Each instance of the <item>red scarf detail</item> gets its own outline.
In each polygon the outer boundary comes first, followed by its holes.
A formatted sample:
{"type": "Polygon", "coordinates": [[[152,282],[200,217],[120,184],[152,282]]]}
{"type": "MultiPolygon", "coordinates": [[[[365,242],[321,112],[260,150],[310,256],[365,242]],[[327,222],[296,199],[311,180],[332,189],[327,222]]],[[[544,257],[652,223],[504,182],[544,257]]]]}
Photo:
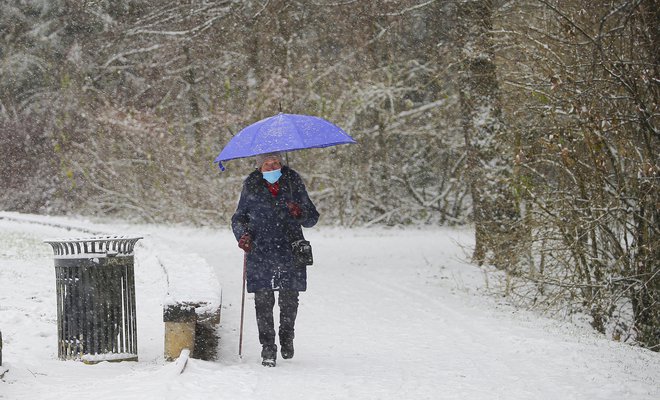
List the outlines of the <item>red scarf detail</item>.
{"type": "Polygon", "coordinates": [[[279,181],[272,184],[266,182],[267,187],[270,192],[274,197],[277,196],[277,195],[279,191],[279,181]]]}

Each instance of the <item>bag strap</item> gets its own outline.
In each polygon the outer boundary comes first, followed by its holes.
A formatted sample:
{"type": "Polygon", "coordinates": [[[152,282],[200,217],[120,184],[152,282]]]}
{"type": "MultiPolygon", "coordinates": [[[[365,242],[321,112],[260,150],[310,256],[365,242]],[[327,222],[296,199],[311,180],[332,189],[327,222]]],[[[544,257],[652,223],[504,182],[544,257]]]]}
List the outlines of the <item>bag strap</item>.
{"type": "MultiPolygon", "coordinates": [[[[288,189],[289,199],[292,203],[297,203],[295,200],[294,191],[292,185],[293,176],[293,172],[287,165],[286,170],[286,175],[284,176],[286,180],[286,185],[288,189]]],[[[288,233],[289,241],[292,243],[298,240],[303,240],[305,239],[301,232],[300,236],[297,239],[295,234],[291,231],[291,227],[289,221],[284,221],[288,233]]],[[[285,199],[286,204],[286,195],[283,191],[283,196],[285,199]]],[[[287,210],[287,216],[288,214],[288,208],[287,210]]]]}

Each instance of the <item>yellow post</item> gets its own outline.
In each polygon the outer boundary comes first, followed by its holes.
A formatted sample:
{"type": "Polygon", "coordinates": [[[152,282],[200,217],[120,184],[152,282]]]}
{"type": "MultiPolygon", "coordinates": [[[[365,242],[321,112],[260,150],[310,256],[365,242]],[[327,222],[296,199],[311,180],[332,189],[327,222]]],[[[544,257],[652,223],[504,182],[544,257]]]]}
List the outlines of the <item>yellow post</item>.
{"type": "Polygon", "coordinates": [[[172,361],[176,359],[180,356],[182,350],[187,349],[192,353],[194,350],[196,321],[188,321],[186,322],[165,322],[164,356],[167,361],[172,361]]]}
{"type": "Polygon", "coordinates": [[[192,355],[194,351],[195,339],[195,333],[197,321],[196,311],[194,306],[187,304],[174,304],[166,307],[164,311],[165,339],[164,337],[164,355],[166,360],[171,361],[177,359],[180,355],[182,350],[188,349],[192,355]]]}

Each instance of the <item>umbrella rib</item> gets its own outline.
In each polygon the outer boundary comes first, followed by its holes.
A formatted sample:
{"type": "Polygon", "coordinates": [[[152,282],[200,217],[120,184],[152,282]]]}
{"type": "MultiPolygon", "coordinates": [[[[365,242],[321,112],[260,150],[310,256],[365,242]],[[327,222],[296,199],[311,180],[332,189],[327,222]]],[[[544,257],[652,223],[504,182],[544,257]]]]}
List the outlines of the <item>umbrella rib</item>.
{"type": "Polygon", "coordinates": [[[295,128],[297,133],[298,133],[298,137],[300,138],[301,145],[302,147],[300,148],[305,148],[305,144],[306,145],[303,141],[303,136],[297,124],[293,123],[295,124],[293,124],[295,128]]]}
{"type": "MultiPolygon", "coordinates": [[[[255,135],[254,134],[250,143],[250,148],[254,148],[255,142],[260,135],[260,134],[263,128],[264,130],[267,124],[269,127],[271,123],[271,119],[276,117],[270,117],[259,126],[255,135]]],[[[257,155],[256,153],[253,155],[257,155]]]]}

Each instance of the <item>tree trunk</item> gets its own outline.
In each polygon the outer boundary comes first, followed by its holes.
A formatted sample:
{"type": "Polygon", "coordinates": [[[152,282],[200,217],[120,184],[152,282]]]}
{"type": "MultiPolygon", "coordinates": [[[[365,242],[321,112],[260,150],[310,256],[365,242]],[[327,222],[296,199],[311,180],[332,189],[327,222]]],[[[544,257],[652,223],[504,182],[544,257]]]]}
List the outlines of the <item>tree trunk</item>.
{"type": "Polygon", "coordinates": [[[641,199],[643,204],[639,211],[636,219],[637,237],[635,262],[637,282],[633,287],[631,295],[634,318],[634,325],[637,332],[637,341],[646,347],[656,351],[660,351],[660,268],[658,264],[660,259],[660,247],[657,232],[657,227],[660,222],[660,213],[658,209],[657,190],[650,181],[642,185],[642,190],[649,196],[641,199]]]}
{"type": "Polygon", "coordinates": [[[475,247],[473,258],[478,264],[492,263],[499,268],[510,270],[518,263],[515,229],[520,219],[520,214],[509,185],[511,170],[502,142],[505,133],[501,118],[500,93],[493,56],[491,35],[493,6],[491,0],[467,0],[457,5],[457,23],[458,42],[461,50],[460,93],[460,101],[463,112],[462,125],[468,155],[467,166],[467,175],[473,201],[473,215],[475,226],[475,247]]]}
{"type": "Polygon", "coordinates": [[[187,125],[186,131],[188,135],[192,140],[196,154],[201,147],[203,132],[201,124],[201,112],[198,99],[196,80],[193,61],[190,54],[190,49],[188,45],[184,45],[183,49],[186,60],[187,68],[184,73],[183,80],[189,85],[188,92],[189,113],[190,119],[187,125]]]}

